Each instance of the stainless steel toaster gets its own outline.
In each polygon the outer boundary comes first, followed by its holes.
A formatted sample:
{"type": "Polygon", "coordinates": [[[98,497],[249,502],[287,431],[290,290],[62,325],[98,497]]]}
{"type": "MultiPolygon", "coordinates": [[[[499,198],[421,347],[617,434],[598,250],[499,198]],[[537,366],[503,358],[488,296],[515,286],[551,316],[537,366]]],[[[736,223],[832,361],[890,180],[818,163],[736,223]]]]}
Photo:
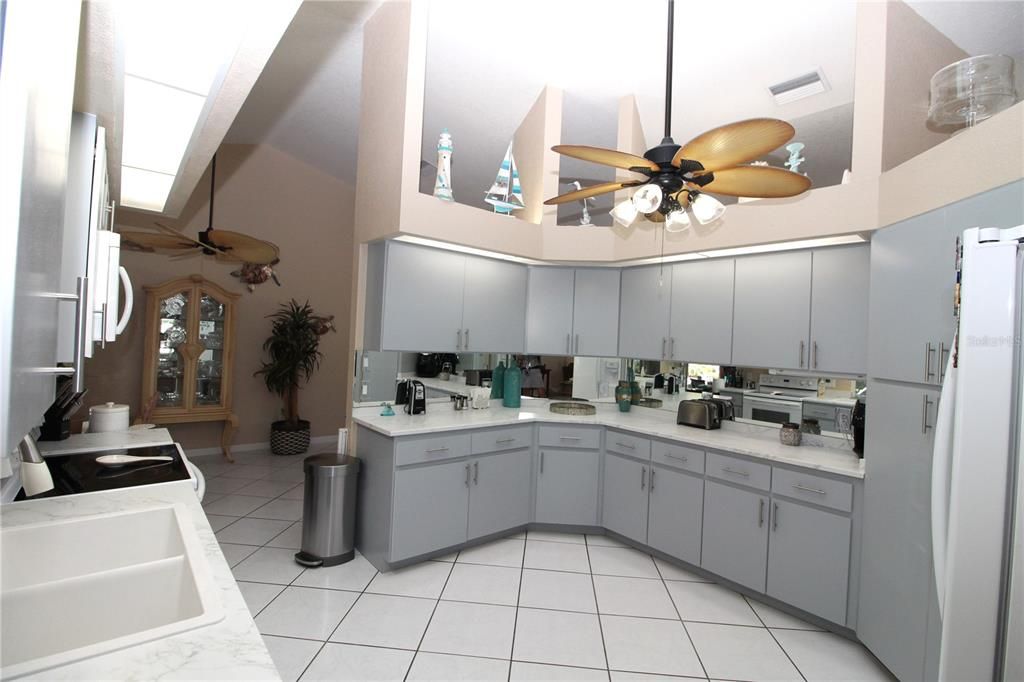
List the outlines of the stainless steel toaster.
{"type": "Polygon", "coordinates": [[[706,429],[718,429],[721,425],[721,407],[710,400],[696,399],[679,402],[677,414],[677,424],[691,426],[706,429]]]}

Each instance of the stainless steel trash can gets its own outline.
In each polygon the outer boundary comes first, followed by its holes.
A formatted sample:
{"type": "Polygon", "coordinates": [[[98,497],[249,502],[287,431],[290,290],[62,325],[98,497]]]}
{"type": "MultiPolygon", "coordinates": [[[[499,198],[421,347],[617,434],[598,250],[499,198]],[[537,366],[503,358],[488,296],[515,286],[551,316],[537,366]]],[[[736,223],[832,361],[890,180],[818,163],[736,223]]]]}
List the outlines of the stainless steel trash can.
{"type": "Polygon", "coordinates": [[[308,567],[329,566],[345,563],[354,557],[354,540],[357,486],[359,460],[353,456],[324,453],[307,456],[304,461],[304,489],[301,551],[295,554],[295,560],[300,564],[308,567]]]}

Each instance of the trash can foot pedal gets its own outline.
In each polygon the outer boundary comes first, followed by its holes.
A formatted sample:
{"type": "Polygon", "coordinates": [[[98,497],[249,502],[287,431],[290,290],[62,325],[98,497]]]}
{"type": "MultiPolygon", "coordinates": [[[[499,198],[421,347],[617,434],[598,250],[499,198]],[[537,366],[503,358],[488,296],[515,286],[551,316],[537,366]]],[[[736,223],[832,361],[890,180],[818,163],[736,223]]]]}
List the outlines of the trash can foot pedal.
{"type": "Polygon", "coordinates": [[[319,567],[325,564],[322,558],[311,555],[301,551],[295,554],[294,558],[298,564],[308,567],[319,567]]]}

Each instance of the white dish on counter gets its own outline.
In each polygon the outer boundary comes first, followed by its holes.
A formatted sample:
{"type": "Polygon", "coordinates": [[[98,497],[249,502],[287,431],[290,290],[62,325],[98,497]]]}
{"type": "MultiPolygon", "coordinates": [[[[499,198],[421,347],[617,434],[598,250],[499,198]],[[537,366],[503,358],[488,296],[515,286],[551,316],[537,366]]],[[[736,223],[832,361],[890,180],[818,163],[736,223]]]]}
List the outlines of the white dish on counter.
{"type": "Polygon", "coordinates": [[[144,509],[4,528],[0,537],[3,546],[0,603],[7,624],[0,634],[0,677],[8,680],[216,623],[225,615],[196,531],[183,504],[175,504],[144,509]]]}

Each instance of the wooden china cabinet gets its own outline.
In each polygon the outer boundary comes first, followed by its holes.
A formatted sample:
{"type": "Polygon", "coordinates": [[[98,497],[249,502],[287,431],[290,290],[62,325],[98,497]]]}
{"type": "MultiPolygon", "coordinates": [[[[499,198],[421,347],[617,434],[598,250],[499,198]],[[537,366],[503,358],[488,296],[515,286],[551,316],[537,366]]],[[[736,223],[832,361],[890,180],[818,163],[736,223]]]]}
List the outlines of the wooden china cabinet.
{"type": "Polygon", "coordinates": [[[147,294],[142,400],[144,406],[154,400],[149,422],[160,424],[224,421],[220,447],[228,461],[233,461],[230,450],[231,441],[238,426],[238,418],[232,411],[231,391],[234,353],[235,305],[240,295],[228,291],[196,274],[144,288],[147,294]]]}

